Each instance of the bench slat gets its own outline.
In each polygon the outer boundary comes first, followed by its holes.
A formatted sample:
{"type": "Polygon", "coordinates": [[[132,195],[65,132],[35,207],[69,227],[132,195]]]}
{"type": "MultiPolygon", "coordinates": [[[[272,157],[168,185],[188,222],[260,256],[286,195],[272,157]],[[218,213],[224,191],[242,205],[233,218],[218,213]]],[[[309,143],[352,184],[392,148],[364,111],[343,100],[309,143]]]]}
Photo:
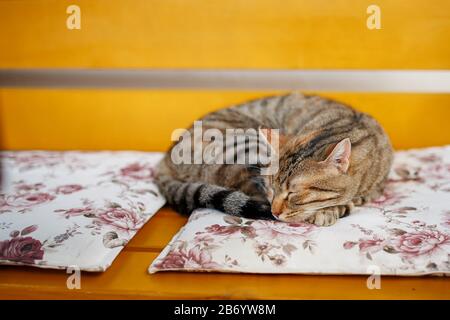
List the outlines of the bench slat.
{"type": "Polygon", "coordinates": [[[146,251],[159,253],[170,241],[180,229],[187,222],[187,217],[180,215],[168,207],[164,207],[159,210],[133,238],[124,249],[126,251],[146,251]]]}
{"type": "Polygon", "coordinates": [[[68,290],[66,286],[68,274],[61,270],[50,270],[22,267],[0,267],[0,299],[23,298],[43,299],[55,298],[59,299],[94,298],[133,298],[137,299],[160,298],[172,298],[195,299],[205,298],[240,299],[403,299],[450,299],[449,280],[445,278],[433,277],[419,277],[415,278],[401,277],[382,277],[382,290],[369,290],[366,285],[366,276],[326,276],[280,275],[225,274],[211,273],[160,273],[149,275],[146,270],[151,261],[156,258],[157,253],[135,252],[122,252],[110,268],[104,273],[81,273],[81,290],[68,290]]]}

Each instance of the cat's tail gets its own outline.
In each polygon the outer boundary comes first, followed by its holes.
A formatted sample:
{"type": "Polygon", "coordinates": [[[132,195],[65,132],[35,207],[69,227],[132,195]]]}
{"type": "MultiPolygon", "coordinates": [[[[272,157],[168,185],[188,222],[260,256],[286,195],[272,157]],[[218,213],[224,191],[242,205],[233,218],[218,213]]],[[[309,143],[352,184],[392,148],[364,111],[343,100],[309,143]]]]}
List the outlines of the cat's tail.
{"type": "Polygon", "coordinates": [[[160,190],[167,200],[168,204],[177,211],[183,214],[191,214],[195,209],[202,208],[209,208],[218,210],[226,213],[232,215],[255,219],[260,218],[270,219],[272,217],[270,204],[267,200],[252,198],[242,192],[215,185],[203,183],[182,182],[171,177],[162,175],[157,178],[156,182],[160,190]]]}

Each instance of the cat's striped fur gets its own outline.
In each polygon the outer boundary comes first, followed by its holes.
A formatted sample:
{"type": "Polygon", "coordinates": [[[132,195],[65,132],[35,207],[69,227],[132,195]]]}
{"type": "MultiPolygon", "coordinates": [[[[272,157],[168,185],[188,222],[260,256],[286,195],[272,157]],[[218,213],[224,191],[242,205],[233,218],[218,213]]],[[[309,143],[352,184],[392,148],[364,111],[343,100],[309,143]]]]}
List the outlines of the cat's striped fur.
{"type": "Polygon", "coordinates": [[[360,205],[381,193],[392,162],[392,148],[387,136],[379,124],[371,117],[335,101],[316,96],[307,96],[297,93],[291,94],[260,99],[210,113],[202,118],[204,129],[216,128],[222,131],[233,128],[275,128],[281,131],[278,173],[272,176],[260,176],[258,166],[245,165],[187,164],[176,165],[172,162],[170,154],[172,147],[158,167],[157,182],[168,203],[181,213],[190,214],[195,208],[215,208],[229,214],[253,218],[275,218],[290,222],[307,221],[320,225],[331,225],[340,217],[348,213],[354,205],[360,205]]]}

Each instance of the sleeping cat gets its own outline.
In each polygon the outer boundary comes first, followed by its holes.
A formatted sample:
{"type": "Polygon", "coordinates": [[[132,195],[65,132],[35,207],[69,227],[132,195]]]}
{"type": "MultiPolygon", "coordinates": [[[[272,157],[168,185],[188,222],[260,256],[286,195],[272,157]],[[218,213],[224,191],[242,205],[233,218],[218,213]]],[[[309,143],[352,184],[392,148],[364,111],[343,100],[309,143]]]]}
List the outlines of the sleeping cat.
{"type": "MultiPolygon", "coordinates": [[[[296,93],[272,97],[255,100],[213,112],[200,119],[204,128],[215,128],[222,131],[233,128],[253,128],[262,132],[261,128],[279,129],[280,135],[278,141],[278,171],[272,175],[261,175],[261,165],[237,164],[175,164],[171,157],[171,151],[179,142],[175,143],[158,166],[156,182],[170,205],[179,212],[189,215],[195,208],[213,208],[232,215],[237,215],[248,218],[273,218],[287,222],[305,222],[323,226],[333,225],[339,218],[348,215],[354,206],[362,205],[381,194],[393,159],[393,151],[388,137],[377,121],[367,115],[335,101],[316,96],[308,96],[296,93]]],[[[267,138],[266,143],[273,143],[267,138]]]]}

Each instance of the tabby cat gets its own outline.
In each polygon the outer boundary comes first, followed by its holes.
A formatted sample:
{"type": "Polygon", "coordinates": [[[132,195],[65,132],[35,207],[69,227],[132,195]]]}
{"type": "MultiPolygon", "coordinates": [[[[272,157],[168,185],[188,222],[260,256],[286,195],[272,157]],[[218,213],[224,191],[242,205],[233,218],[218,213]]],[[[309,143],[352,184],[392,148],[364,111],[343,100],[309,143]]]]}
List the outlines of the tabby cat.
{"type": "Polygon", "coordinates": [[[388,137],[376,120],[341,103],[317,96],[309,96],[298,93],[264,98],[212,112],[201,119],[204,128],[215,128],[223,131],[230,128],[279,129],[278,171],[272,175],[261,175],[261,165],[233,164],[175,164],[171,157],[171,152],[178,142],[173,145],[159,165],[157,172],[157,184],[170,205],[179,212],[189,215],[195,208],[213,208],[229,214],[250,218],[273,218],[287,222],[307,222],[322,226],[332,225],[341,217],[348,215],[353,207],[363,204],[381,194],[393,159],[393,151],[388,137]]]}

